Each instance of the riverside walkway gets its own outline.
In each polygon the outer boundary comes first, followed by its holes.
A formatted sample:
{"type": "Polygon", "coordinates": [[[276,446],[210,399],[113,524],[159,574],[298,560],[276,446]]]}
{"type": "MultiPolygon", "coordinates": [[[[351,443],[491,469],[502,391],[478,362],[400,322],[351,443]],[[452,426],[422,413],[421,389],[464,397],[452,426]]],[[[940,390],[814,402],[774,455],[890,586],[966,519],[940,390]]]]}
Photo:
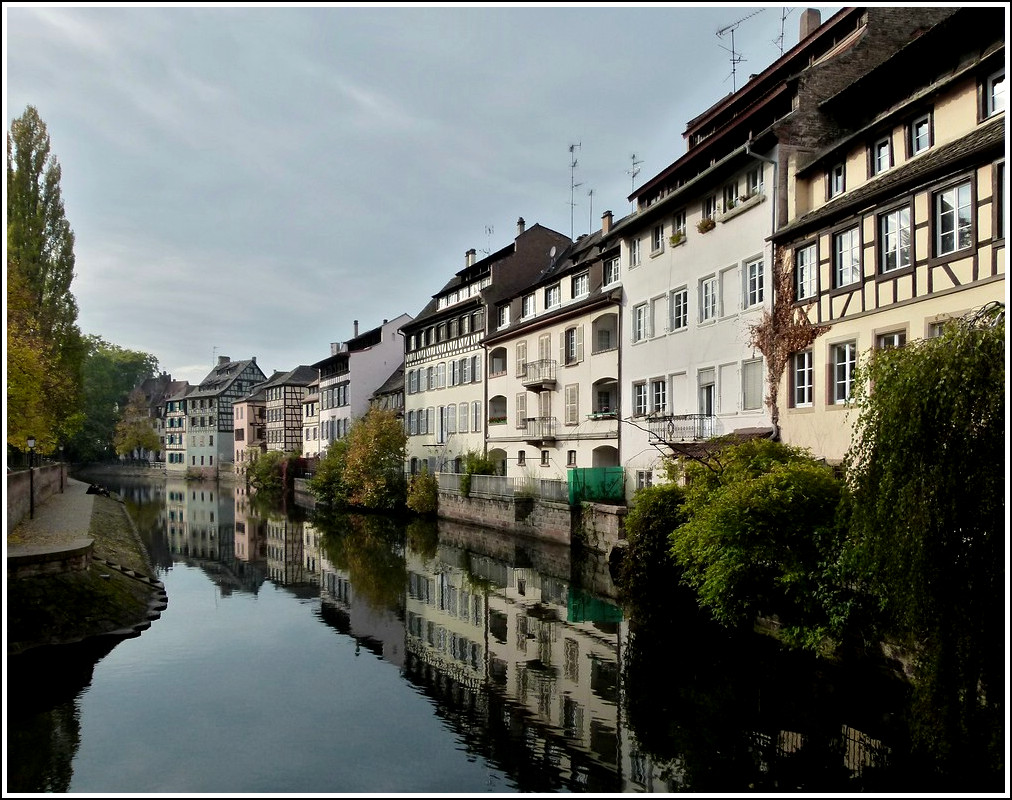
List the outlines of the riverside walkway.
{"type": "Polygon", "coordinates": [[[93,542],[89,532],[96,494],[88,494],[90,484],[68,477],[62,493],[55,493],[35,507],[33,517],[23,519],[6,538],[6,555],[9,567],[12,557],[17,560],[81,548],[93,542]]]}

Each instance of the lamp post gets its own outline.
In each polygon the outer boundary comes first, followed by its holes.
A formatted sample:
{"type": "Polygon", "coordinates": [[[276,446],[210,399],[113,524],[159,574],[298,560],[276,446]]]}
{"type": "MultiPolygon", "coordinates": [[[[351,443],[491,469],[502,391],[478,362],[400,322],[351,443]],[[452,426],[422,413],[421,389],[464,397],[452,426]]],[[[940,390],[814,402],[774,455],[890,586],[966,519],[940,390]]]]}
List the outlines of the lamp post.
{"type": "Polygon", "coordinates": [[[64,472],[63,453],[64,447],[61,443],[58,448],[59,452],[60,483],[60,492],[63,493],[64,491],[64,472]]]}
{"type": "Polygon", "coordinates": [[[30,485],[30,519],[34,518],[34,472],[33,468],[34,462],[34,449],[36,444],[36,440],[34,436],[26,437],[29,450],[29,463],[30,485]]]}

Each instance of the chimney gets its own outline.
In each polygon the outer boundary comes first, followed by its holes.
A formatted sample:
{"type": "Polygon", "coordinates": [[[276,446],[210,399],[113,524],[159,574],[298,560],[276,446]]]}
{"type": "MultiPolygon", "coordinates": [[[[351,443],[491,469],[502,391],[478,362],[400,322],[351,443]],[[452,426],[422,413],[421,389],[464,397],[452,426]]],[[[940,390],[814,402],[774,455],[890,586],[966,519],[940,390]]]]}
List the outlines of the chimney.
{"type": "Polygon", "coordinates": [[[354,337],[358,337],[359,333],[359,321],[354,319],[353,324],[354,337]]]}
{"type": "Polygon", "coordinates": [[[475,264],[476,249],[472,248],[465,252],[465,267],[469,267],[475,264]]]}
{"type": "Polygon", "coordinates": [[[219,367],[229,363],[231,360],[229,356],[218,356],[218,365],[219,367]]]}
{"type": "Polygon", "coordinates": [[[799,42],[804,40],[818,28],[821,26],[821,12],[817,9],[810,8],[803,11],[800,19],[799,42]]]}
{"type": "Polygon", "coordinates": [[[523,217],[519,217],[517,223],[517,237],[524,233],[525,229],[525,221],[523,217]]]}
{"type": "Polygon", "coordinates": [[[602,234],[608,234],[611,228],[613,220],[613,214],[611,210],[607,210],[602,216],[602,234]]]}
{"type": "Polygon", "coordinates": [[[340,348],[340,343],[336,342],[332,342],[330,345],[330,355],[335,355],[339,352],[340,348]]]}
{"type": "Polygon", "coordinates": [[[256,356],[252,356],[251,359],[252,362],[255,366],[257,362],[256,356]]]}

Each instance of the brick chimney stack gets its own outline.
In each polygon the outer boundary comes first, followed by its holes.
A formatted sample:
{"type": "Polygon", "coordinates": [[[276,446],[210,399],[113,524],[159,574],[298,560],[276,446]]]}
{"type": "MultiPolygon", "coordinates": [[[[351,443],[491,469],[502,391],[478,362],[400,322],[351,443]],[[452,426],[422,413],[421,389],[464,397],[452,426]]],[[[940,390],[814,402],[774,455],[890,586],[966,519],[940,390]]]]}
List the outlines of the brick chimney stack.
{"type": "Polygon", "coordinates": [[[804,40],[818,28],[821,26],[821,14],[819,10],[810,8],[803,11],[800,19],[799,42],[804,40]]]}
{"type": "Polygon", "coordinates": [[[601,229],[603,234],[609,234],[613,220],[613,212],[609,210],[602,215],[601,229]]]}
{"type": "Polygon", "coordinates": [[[518,217],[517,224],[516,233],[518,237],[525,232],[525,221],[523,217],[518,217]]]}

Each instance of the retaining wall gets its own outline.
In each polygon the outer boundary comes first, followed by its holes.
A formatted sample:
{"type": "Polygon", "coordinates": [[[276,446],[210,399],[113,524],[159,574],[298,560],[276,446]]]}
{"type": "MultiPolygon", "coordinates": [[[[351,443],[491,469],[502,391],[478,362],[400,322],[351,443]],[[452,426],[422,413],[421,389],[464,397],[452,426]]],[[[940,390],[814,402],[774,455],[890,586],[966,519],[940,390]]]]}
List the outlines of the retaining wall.
{"type": "Polygon", "coordinates": [[[34,503],[37,508],[47,498],[63,489],[67,479],[67,466],[64,462],[37,467],[30,471],[24,470],[7,474],[7,497],[6,501],[7,519],[7,533],[10,534],[17,525],[30,514],[31,508],[30,486],[34,489],[34,503]]]}

